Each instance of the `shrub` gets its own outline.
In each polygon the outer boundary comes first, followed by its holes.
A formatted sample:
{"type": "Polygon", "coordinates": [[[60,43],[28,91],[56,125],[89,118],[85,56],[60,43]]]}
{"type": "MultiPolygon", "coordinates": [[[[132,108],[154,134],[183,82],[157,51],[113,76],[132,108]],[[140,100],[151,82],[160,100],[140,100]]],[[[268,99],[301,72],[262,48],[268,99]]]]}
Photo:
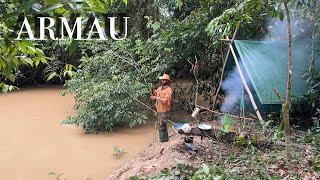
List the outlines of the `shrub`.
{"type": "Polygon", "coordinates": [[[135,101],[133,97],[137,98],[143,101],[147,100],[152,83],[151,79],[153,79],[160,74],[161,70],[148,61],[136,61],[135,47],[129,40],[120,42],[104,42],[94,43],[90,46],[93,48],[91,57],[86,56],[81,59],[82,62],[77,71],[77,75],[66,83],[70,91],[75,95],[76,103],[75,107],[78,115],[69,118],[69,122],[74,122],[78,125],[82,126],[87,132],[110,131],[119,126],[120,124],[125,123],[132,127],[146,122],[147,117],[144,108],[135,101]]]}

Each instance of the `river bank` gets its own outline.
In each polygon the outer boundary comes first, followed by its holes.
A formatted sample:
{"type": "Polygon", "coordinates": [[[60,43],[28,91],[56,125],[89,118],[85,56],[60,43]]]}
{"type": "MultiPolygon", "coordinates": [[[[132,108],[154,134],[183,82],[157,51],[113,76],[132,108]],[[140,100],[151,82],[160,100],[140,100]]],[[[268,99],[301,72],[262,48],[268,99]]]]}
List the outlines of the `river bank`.
{"type": "MultiPolygon", "coordinates": [[[[121,168],[113,172],[111,176],[107,179],[114,180],[124,180],[129,178],[133,176],[138,176],[144,178],[152,174],[160,173],[164,168],[168,168],[179,162],[193,166],[199,166],[204,161],[199,156],[208,156],[206,155],[208,148],[203,147],[208,145],[207,140],[201,141],[200,138],[195,138],[194,143],[199,149],[198,154],[192,151],[188,151],[183,144],[183,137],[172,132],[169,142],[163,143],[157,142],[150,146],[131,160],[125,164],[121,166],[121,168]]],[[[215,154],[210,153],[212,157],[215,154]]]]}
{"type": "Polygon", "coordinates": [[[286,153],[283,146],[275,146],[263,149],[258,149],[248,144],[246,145],[235,139],[235,143],[222,142],[212,139],[205,138],[202,141],[199,136],[194,138],[194,151],[185,148],[183,136],[171,133],[170,141],[166,143],[157,142],[140,153],[134,158],[113,173],[108,179],[113,180],[123,180],[132,177],[136,179],[182,179],[186,178],[191,179],[292,179],[315,180],[320,179],[319,172],[320,162],[319,151],[313,148],[311,143],[305,144],[308,136],[306,132],[294,131],[292,136],[297,142],[307,148],[304,149],[294,148],[292,152],[292,159],[287,159],[286,153]]]}
{"type": "Polygon", "coordinates": [[[72,95],[61,96],[59,87],[46,87],[42,88],[36,88],[24,89],[6,94],[0,94],[0,100],[1,104],[0,113],[0,140],[1,144],[0,149],[0,161],[2,164],[0,171],[2,179],[22,180],[49,179],[56,179],[47,175],[50,171],[58,174],[63,173],[63,177],[69,180],[79,180],[89,178],[92,180],[97,180],[104,179],[108,176],[115,170],[142,151],[153,141],[153,126],[152,124],[137,128],[123,128],[111,133],[87,134],[80,128],[73,126],[60,124],[66,117],[75,113],[73,109],[74,104],[74,100],[72,95]],[[117,159],[113,156],[114,150],[114,146],[118,146],[126,152],[121,158],[117,159]]]}

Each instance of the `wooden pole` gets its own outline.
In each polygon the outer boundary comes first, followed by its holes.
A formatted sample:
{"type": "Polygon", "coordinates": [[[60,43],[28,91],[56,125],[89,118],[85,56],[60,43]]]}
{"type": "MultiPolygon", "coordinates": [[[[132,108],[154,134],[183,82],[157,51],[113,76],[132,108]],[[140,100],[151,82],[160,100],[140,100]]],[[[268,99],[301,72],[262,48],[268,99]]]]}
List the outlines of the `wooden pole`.
{"type": "Polygon", "coordinates": [[[220,39],[220,41],[231,42],[233,42],[232,38],[231,40],[229,39],[220,39]]]}
{"type": "Polygon", "coordinates": [[[285,10],[287,22],[287,32],[288,52],[288,78],[286,86],[286,95],[284,104],[282,106],[283,115],[283,119],[285,135],[285,141],[287,145],[286,144],[287,158],[291,160],[291,148],[290,129],[290,115],[291,99],[292,79],[292,70],[293,66],[292,61],[293,57],[292,52],[292,42],[291,23],[290,14],[288,6],[288,0],[284,0],[283,2],[285,10]]]}
{"type": "MultiPolygon", "coordinates": [[[[219,85],[216,91],[216,93],[214,97],[212,108],[213,111],[215,108],[217,97],[219,93],[221,88],[224,75],[224,73],[228,57],[230,53],[230,48],[229,48],[224,61],[221,74],[219,85]]],[[[231,40],[227,39],[230,40],[228,41],[232,43],[234,40],[236,36],[238,29],[240,25],[240,22],[239,22],[236,27],[235,31],[231,40]]]]}
{"type": "Polygon", "coordinates": [[[241,78],[241,80],[249,96],[249,98],[257,116],[261,123],[261,121],[263,121],[262,117],[258,109],[252,94],[243,74],[237,57],[233,48],[232,44],[230,43],[229,42],[229,46],[232,54],[234,58],[234,60],[236,64],[236,66],[241,78]]]}
{"type": "MultiPolygon", "coordinates": [[[[201,109],[204,109],[212,113],[221,115],[225,115],[227,113],[218,112],[220,111],[215,111],[205,107],[198,105],[195,106],[201,109]]],[[[243,117],[242,119],[253,120],[251,121],[255,121],[258,119],[255,119],[247,117],[243,117]]],[[[228,113],[229,116],[237,119],[241,119],[239,118],[241,117],[233,115],[229,114],[228,113]]]]}

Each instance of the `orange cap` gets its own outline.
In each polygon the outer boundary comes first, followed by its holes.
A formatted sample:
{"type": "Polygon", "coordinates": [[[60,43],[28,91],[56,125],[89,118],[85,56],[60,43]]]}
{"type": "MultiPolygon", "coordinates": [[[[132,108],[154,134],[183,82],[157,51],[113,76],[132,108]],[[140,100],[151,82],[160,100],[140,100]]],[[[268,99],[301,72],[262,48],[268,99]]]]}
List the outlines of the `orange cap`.
{"type": "Polygon", "coordinates": [[[167,74],[163,74],[163,76],[160,76],[159,79],[162,80],[169,80],[170,82],[170,76],[167,74]]]}

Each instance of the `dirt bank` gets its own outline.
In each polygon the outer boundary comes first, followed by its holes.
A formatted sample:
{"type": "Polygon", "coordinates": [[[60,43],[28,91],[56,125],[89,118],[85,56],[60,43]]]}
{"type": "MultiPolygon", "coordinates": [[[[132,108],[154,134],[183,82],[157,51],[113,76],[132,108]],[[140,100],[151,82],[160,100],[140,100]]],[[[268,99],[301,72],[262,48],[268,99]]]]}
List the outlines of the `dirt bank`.
{"type": "Polygon", "coordinates": [[[165,143],[156,142],[155,144],[150,146],[144,151],[138,154],[138,156],[131,160],[116,171],[108,178],[111,180],[116,180],[120,179],[123,180],[136,175],[143,177],[148,175],[157,173],[164,169],[164,168],[169,167],[177,162],[181,162],[189,165],[196,166],[201,165],[204,160],[211,161],[215,157],[219,157],[219,152],[207,152],[210,150],[205,146],[209,146],[208,139],[200,141],[200,137],[195,137],[194,144],[197,149],[197,154],[192,151],[188,151],[183,144],[184,140],[182,136],[174,134],[175,133],[171,132],[172,135],[169,142],[165,143]]]}

